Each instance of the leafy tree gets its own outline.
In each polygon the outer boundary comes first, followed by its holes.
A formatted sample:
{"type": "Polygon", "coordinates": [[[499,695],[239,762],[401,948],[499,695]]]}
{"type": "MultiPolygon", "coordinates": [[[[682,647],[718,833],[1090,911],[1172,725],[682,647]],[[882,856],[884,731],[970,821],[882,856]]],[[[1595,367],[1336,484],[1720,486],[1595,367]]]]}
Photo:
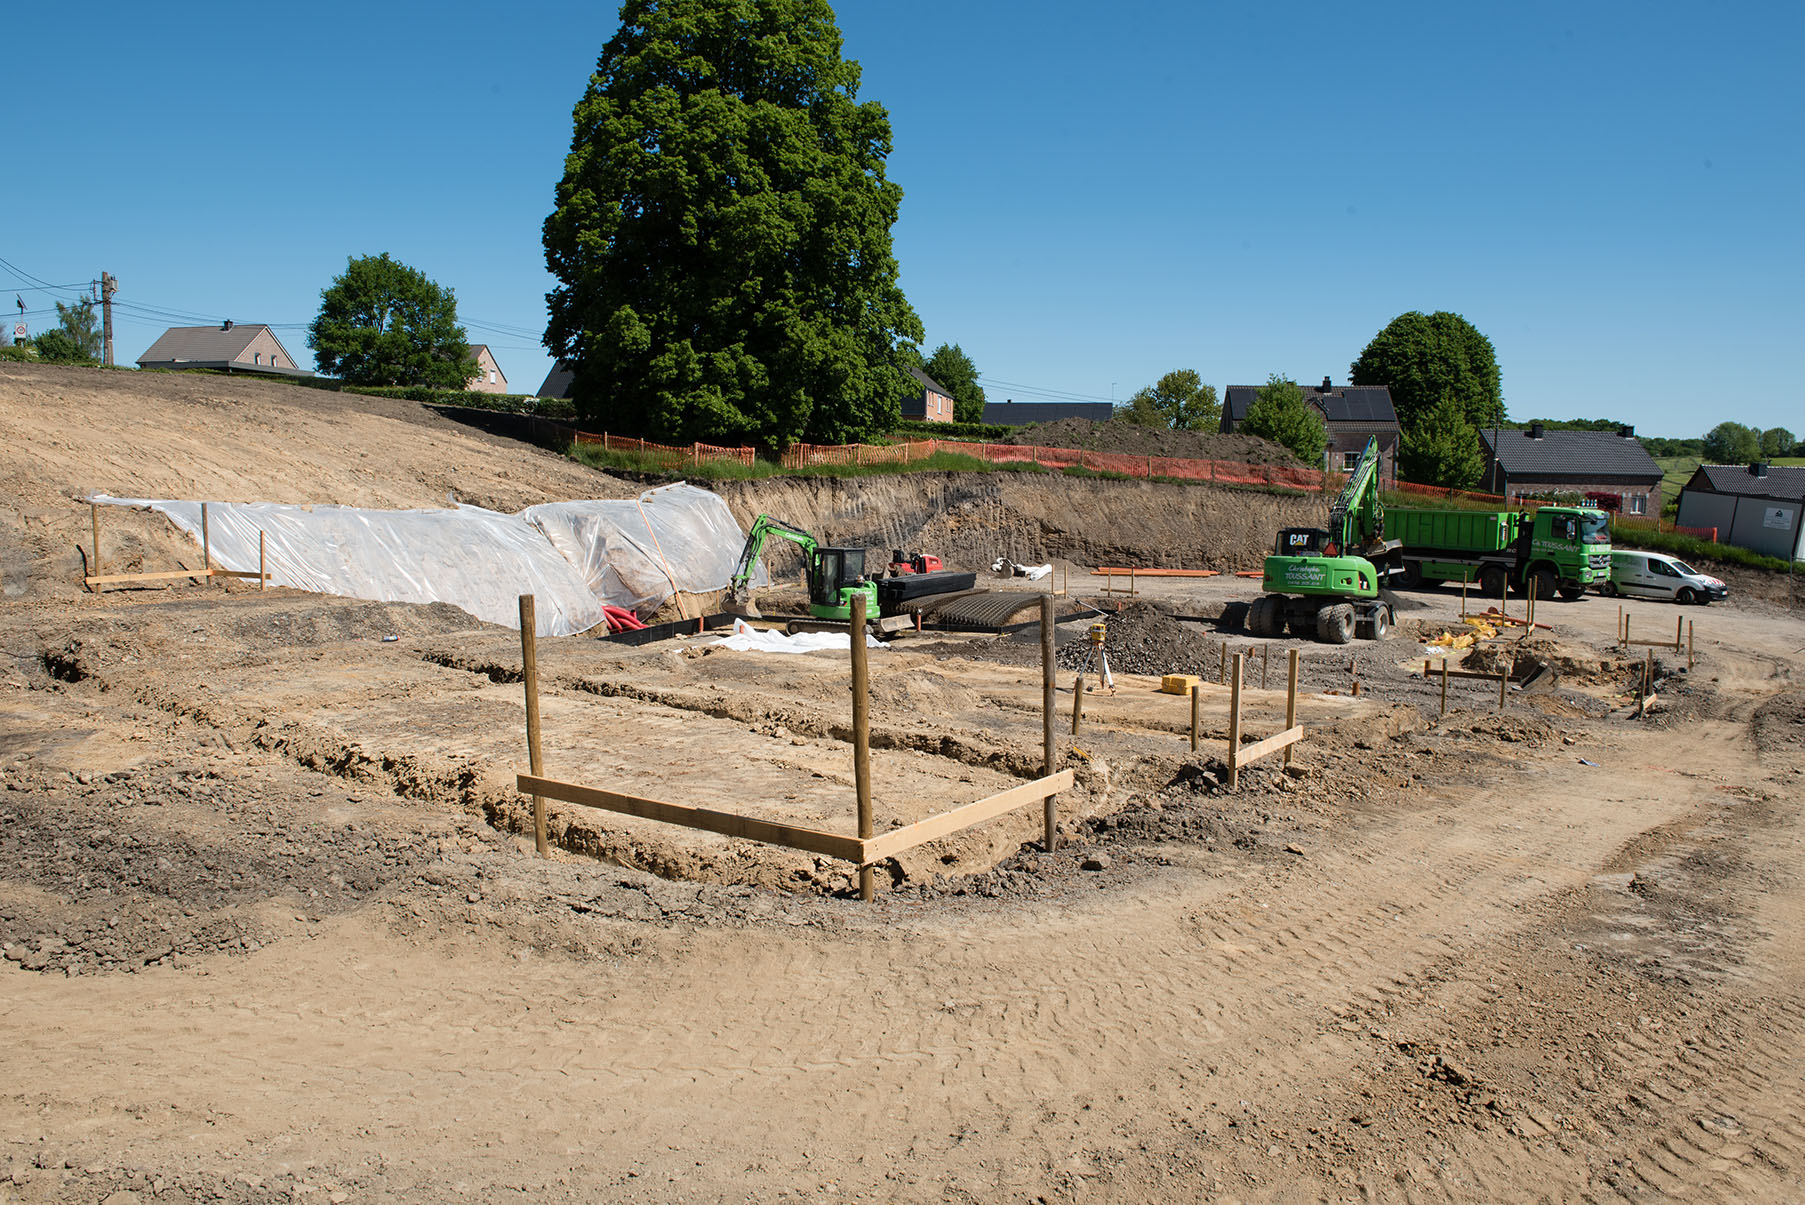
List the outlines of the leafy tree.
{"type": "Polygon", "coordinates": [[[574,364],[576,399],[591,421],[673,440],[745,438],[773,448],[801,439],[837,442],[892,428],[909,381],[902,369],[924,332],[900,288],[890,233],[903,193],[883,173],[892,142],[888,114],[880,104],[857,101],[860,67],[841,56],[841,36],[826,0],[625,0],[619,30],[607,44],[574,115],[573,141],[543,234],[548,268],[559,283],[550,295],[546,346],[574,364]]]}
{"type": "Polygon", "coordinates": [[[1462,408],[1468,422],[1478,429],[1502,424],[1505,414],[1499,370],[1491,341],[1459,315],[1443,311],[1427,315],[1413,310],[1396,318],[1374,337],[1350,368],[1350,382],[1359,385],[1388,385],[1401,427],[1411,428],[1450,393],[1462,408]]]}
{"type": "Polygon", "coordinates": [[[1638,440],[1652,457],[1703,457],[1703,439],[1696,437],[1683,439],[1663,437],[1639,436],[1638,440]]]}
{"type": "Polygon", "coordinates": [[[1782,426],[1762,431],[1760,438],[1761,451],[1763,455],[1773,457],[1791,456],[1798,441],[1791,431],[1782,426]]]}
{"type": "Polygon", "coordinates": [[[1153,385],[1139,390],[1126,403],[1124,416],[1131,421],[1183,430],[1203,431],[1217,429],[1221,415],[1221,408],[1215,387],[1204,384],[1195,370],[1185,369],[1166,373],[1153,385]],[[1149,416],[1157,416],[1152,422],[1147,421],[1149,416]]]}
{"type": "Polygon", "coordinates": [[[1112,417],[1123,422],[1146,427],[1163,428],[1168,425],[1167,417],[1155,404],[1149,390],[1142,390],[1115,406],[1112,417]]]}
{"type": "Polygon", "coordinates": [[[359,384],[463,389],[478,370],[463,327],[458,324],[454,292],[386,254],[349,259],[347,269],[322,292],[322,307],[307,333],[320,373],[359,384]]]}
{"type": "Polygon", "coordinates": [[[1463,408],[1449,392],[1428,412],[1420,417],[1416,425],[1403,430],[1399,455],[1399,476],[1408,481],[1457,489],[1471,489],[1479,483],[1486,469],[1486,460],[1477,430],[1468,422],[1463,408]]]}
{"type": "Polygon", "coordinates": [[[103,338],[92,300],[83,298],[70,305],[57,302],[58,327],[38,335],[34,341],[40,358],[54,363],[99,363],[103,338]]]}
{"type": "Polygon", "coordinates": [[[1762,450],[1761,433],[1754,428],[1731,421],[1725,421],[1712,428],[1704,437],[1701,454],[1704,462],[1719,464],[1737,464],[1750,462],[1759,458],[1762,450]]]}
{"type": "Polygon", "coordinates": [[[930,355],[923,368],[925,373],[948,390],[953,398],[955,421],[963,423],[979,423],[983,421],[983,411],[986,400],[985,390],[977,383],[979,372],[976,365],[958,344],[943,344],[930,355]]]}
{"type": "Polygon", "coordinates": [[[1319,468],[1322,464],[1327,441],[1326,427],[1320,412],[1306,401],[1303,392],[1296,383],[1275,374],[1257,393],[1237,431],[1267,439],[1285,446],[1301,461],[1319,468]]]}

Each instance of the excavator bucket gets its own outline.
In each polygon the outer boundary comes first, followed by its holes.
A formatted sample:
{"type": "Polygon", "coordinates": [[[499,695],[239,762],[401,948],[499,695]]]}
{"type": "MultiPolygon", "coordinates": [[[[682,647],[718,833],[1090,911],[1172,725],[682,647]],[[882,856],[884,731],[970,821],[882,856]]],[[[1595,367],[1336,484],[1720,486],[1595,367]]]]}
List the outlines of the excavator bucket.
{"type": "Polygon", "coordinates": [[[721,604],[723,613],[748,618],[762,618],[749,590],[737,591],[729,590],[723,596],[721,604]]]}

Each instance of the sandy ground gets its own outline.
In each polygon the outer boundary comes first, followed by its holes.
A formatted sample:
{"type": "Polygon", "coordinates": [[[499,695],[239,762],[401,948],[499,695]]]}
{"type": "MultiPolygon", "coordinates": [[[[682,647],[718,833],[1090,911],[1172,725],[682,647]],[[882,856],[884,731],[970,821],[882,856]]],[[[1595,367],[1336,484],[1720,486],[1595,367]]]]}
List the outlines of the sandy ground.
{"type": "MultiPolygon", "coordinates": [[[[1805,616],[1760,598],[1700,609],[1630,603],[1638,635],[1692,620],[1697,661],[1656,648],[1660,702],[1644,721],[1625,707],[1645,650],[1613,647],[1618,604],[1597,599],[1538,607],[1553,631],[1482,647],[1469,663],[1556,670],[1499,707],[1489,685],[1459,681],[1444,717],[1417,639],[1460,624],[1455,593],[1413,594],[1397,639],[1341,649],[1253,639],[1214,618],[1256,589],[1241,578],[1139,583],[1193,634],[1166,644],[1173,666],[1213,675],[1222,651],[1303,650],[1305,740],[1287,772],[1272,758],[1223,789],[1224,686],[1206,686],[1205,748],[1190,753],[1187,707],[1134,673],[1086,702],[1084,731],[1061,728],[1060,761],[1075,770],[1058,852],[1040,850],[1034,816],[997,822],[887,867],[876,903],[859,905],[843,865],[556,808],[554,857],[535,859],[511,776],[524,760],[517,641],[452,610],[192,587],[81,595],[79,488],[224,490],[145,461],[110,468],[72,442],[34,470],[30,444],[128,422],[135,406],[187,423],[184,396],[70,385],[55,429],[24,414],[62,380],[0,377],[0,418],[14,439],[0,466],[24,501],[7,515],[0,679],[0,1201],[537,1201],[1796,1200],[1805,1171],[1805,963],[1799,805],[1805,789],[1805,616]]],[[[541,644],[549,768],[572,778],[824,824],[850,822],[846,672],[831,653],[777,663],[684,641],[629,650],[577,637],[541,644]]],[[[880,823],[916,817],[1035,773],[1039,763],[1038,675],[1027,642],[920,638],[872,657],[880,823]]],[[[635,488],[405,411],[315,416],[291,398],[284,427],[325,452],[338,422],[391,442],[345,486],[406,503],[444,486],[504,501],[635,488]]],[[[286,437],[208,410],[215,459],[236,465],[286,437]]],[[[1250,684],[1249,727],[1259,736],[1281,724],[1283,697],[1250,684]]],[[[317,494],[330,478],[273,474],[245,495],[317,494]]],[[[1126,657],[1149,620],[1111,615],[1126,657]]]]}

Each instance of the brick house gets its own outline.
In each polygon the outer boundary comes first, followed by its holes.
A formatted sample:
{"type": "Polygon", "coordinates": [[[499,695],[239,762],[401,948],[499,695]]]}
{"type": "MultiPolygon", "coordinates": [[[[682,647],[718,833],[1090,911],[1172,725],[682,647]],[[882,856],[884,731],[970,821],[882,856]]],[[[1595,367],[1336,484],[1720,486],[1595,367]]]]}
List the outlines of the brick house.
{"type": "Polygon", "coordinates": [[[1514,500],[1526,495],[1559,492],[1595,496],[1609,508],[1631,515],[1659,515],[1662,507],[1661,486],[1663,471],[1635,437],[1633,427],[1623,426],[1616,431],[1550,430],[1537,423],[1523,429],[1485,429],[1479,434],[1488,465],[1480,490],[1514,500]]]}
{"type": "Polygon", "coordinates": [[[955,422],[954,399],[948,390],[919,369],[912,366],[906,370],[916,383],[917,388],[905,396],[900,403],[900,411],[902,419],[930,422],[955,422]]]}
{"type": "Polygon", "coordinates": [[[1781,466],[1758,462],[1748,465],[1701,465],[1681,490],[1676,523],[1690,527],[1716,527],[1719,541],[1778,558],[1805,562],[1805,466],[1781,466]]]}
{"type": "MultiPolygon", "coordinates": [[[[1351,470],[1371,437],[1379,444],[1381,481],[1395,482],[1401,433],[1388,386],[1334,386],[1327,376],[1320,386],[1300,386],[1306,402],[1322,415],[1328,440],[1321,464],[1326,470],[1345,472],[1351,470]]],[[[1233,385],[1226,387],[1219,431],[1234,434],[1264,386],[1233,385]]]]}
{"type": "Polygon", "coordinates": [[[299,367],[267,325],[235,323],[229,319],[217,326],[173,327],[168,329],[136,361],[142,369],[186,370],[203,369],[290,377],[315,375],[299,367]]]}
{"type": "Polygon", "coordinates": [[[466,383],[466,391],[500,394],[508,394],[508,383],[488,345],[468,345],[467,354],[478,363],[478,373],[466,383]]]}

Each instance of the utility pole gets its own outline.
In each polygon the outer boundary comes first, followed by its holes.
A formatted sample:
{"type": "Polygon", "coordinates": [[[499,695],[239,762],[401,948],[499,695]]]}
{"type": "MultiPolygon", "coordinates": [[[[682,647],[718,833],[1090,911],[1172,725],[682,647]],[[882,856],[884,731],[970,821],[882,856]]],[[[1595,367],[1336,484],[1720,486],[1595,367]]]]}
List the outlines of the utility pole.
{"type": "Polygon", "coordinates": [[[114,367],[114,354],[112,308],[112,298],[117,289],[117,280],[103,269],[101,280],[102,287],[103,325],[103,366],[114,367]]]}

